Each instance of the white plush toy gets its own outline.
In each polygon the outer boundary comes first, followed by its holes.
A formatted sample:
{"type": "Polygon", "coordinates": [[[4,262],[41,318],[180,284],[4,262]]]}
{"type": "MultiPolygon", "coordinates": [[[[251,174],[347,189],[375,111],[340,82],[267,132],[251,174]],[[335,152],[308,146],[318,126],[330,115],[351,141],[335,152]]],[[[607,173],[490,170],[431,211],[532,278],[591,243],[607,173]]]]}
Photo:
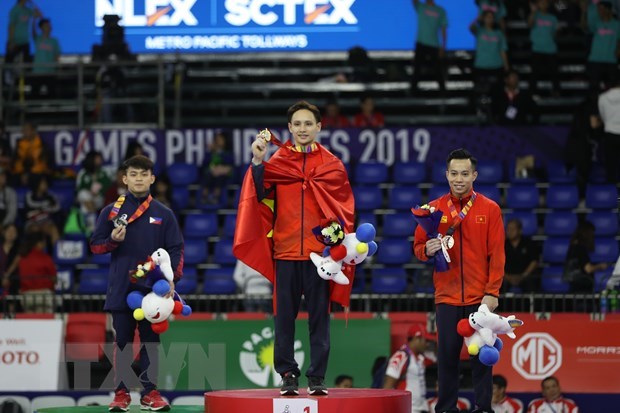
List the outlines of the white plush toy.
{"type": "Polygon", "coordinates": [[[519,326],[523,325],[523,321],[518,319],[513,315],[506,317],[496,314],[490,311],[486,304],[481,304],[476,312],[471,313],[468,318],[460,320],[457,326],[457,332],[464,337],[465,343],[468,349],[468,353],[472,356],[478,355],[480,362],[489,366],[496,364],[499,359],[499,351],[501,351],[503,344],[497,334],[505,334],[511,338],[515,339],[514,329],[519,326]]]}
{"type": "Polygon", "coordinates": [[[169,254],[165,249],[159,248],[149,257],[146,263],[138,265],[137,269],[133,275],[137,278],[141,278],[148,274],[157,267],[162,276],[169,281],[173,280],[174,275],[169,254]]]}

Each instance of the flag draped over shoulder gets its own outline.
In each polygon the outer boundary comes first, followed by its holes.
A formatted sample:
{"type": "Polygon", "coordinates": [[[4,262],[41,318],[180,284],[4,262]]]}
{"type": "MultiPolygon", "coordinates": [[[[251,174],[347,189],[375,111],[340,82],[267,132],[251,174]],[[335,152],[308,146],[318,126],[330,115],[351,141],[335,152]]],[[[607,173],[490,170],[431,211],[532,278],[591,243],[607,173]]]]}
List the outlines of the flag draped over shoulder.
{"type": "MultiPolygon", "coordinates": [[[[323,214],[323,218],[338,217],[344,221],[346,232],[352,232],[354,220],[354,201],[351,188],[346,171],[340,160],[320,145],[317,145],[323,159],[323,164],[304,173],[298,158],[302,153],[291,151],[289,142],[274,154],[270,161],[264,162],[264,182],[270,185],[281,185],[301,183],[304,189],[312,191],[323,214]]],[[[273,283],[275,279],[275,265],[273,257],[273,243],[270,234],[273,228],[273,201],[268,200],[258,201],[251,168],[248,168],[241,188],[233,247],[233,253],[237,258],[263,275],[273,283]]],[[[344,266],[343,271],[350,281],[349,285],[341,285],[330,282],[330,299],[348,308],[354,273],[354,266],[344,266]]]]}

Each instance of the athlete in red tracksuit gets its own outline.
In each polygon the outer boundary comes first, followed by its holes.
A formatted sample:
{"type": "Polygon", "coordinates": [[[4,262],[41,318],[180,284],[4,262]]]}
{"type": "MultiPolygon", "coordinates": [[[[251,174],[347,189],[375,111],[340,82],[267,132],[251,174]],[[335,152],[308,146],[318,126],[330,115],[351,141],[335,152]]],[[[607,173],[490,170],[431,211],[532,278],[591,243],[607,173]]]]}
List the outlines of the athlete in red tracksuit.
{"type": "MultiPolygon", "coordinates": [[[[463,344],[463,337],[457,333],[457,322],[476,310],[482,302],[492,311],[498,306],[499,293],[503,278],[505,258],[504,249],[504,230],[500,208],[496,203],[473,190],[473,183],[477,176],[476,168],[477,160],[465,149],[457,149],[449,154],[446,174],[450,187],[450,193],[428,203],[445,214],[438,228],[441,235],[452,234],[454,245],[448,251],[451,261],[448,271],[434,273],[436,316],[438,335],[438,379],[439,383],[437,413],[457,411],[460,352],[463,344]]],[[[484,365],[476,358],[472,358],[472,370],[476,408],[475,412],[491,412],[492,380],[492,368],[484,365]]],[[[414,254],[422,261],[427,261],[436,254],[442,254],[442,242],[437,238],[430,239],[419,225],[415,231],[414,254]]]]}

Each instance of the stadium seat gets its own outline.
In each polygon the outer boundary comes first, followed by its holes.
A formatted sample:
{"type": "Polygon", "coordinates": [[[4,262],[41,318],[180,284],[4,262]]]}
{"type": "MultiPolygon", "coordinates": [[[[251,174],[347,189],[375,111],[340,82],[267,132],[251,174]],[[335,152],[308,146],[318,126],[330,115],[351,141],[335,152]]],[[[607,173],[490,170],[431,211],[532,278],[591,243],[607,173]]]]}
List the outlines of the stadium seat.
{"type": "Polygon", "coordinates": [[[477,169],[478,175],[476,179],[476,183],[481,184],[496,184],[504,181],[504,172],[503,163],[498,160],[481,160],[478,162],[477,169]]]}
{"type": "Polygon", "coordinates": [[[434,293],[435,290],[433,280],[433,267],[429,265],[422,269],[414,271],[413,286],[413,292],[420,293],[434,293]]]}
{"type": "Polygon", "coordinates": [[[100,265],[109,266],[111,261],[111,253],[107,253],[105,254],[92,254],[90,258],[90,263],[93,264],[100,265]]]}
{"type": "Polygon", "coordinates": [[[214,253],[212,258],[214,263],[222,265],[230,265],[234,266],[236,264],[237,260],[232,251],[233,244],[233,240],[229,238],[223,238],[215,243],[215,248],[214,253]]]}
{"type": "Polygon", "coordinates": [[[71,407],[76,406],[76,402],[74,398],[70,396],[62,395],[47,395],[45,396],[37,396],[32,399],[31,403],[32,411],[34,412],[38,412],[45,408],[64,407],[71,407]]]}
{"type": "Polygon", "coordinates": [[[197,268],[190,266],[184,266],[182,278],[179,281],[175,283],[175,291],[182,295],[187,294],[195,294],[197,290],[197,268]]]}
{"type": "Polygon", "coordinates": [[[507,189],[506,200],[506,207],[514,209],[533,209],[539,207],[539,198],[540,196],[538,188],[534,185],[514,185],[507,189]]]}
{"type": "Polygon", "coordinates": [[[400,212],[396,213],[384,215],[383,220],[383,237],[408,237],[413,236],[416,227],[416,223],[411,212],[400,212]]]}
{"type": "Polygon", "coordinates": [[[431,179],[432,183],[446,183],[446,171],[447,169],[446,162],[442,161],[435,161],[432,166],[432,170],[431,179]]]}
{"type": "Polygon", "coordinates": [[[592,165],[592,168],[590,174],[588,178],[588,182],[598,184],[602,183],[606,183],[606,172],[604,166],[604,165],[597,163],[592,165]]]}
{"type": "Polygon", "coordinates": [[[367,163],[360,163],[356,165],[355,170],[355,181],[356,185],[379,184],[388,182],[388,168],[385,163],[377,162],[369,162],[367,163]]]}
{"type": "Polygon", "coordinates": [[[563,275],[564,269],[560,266],[555,266],[553,267],[548,267],[544,268],[542,273],[541,282],[542,289],[544,293],[565,293],[569,292],[570,288],[569,283],[563,280],[563,275]]]}
{"type": "Polygon", "coordinates": [[[91,312],[89,313],[69,313],[67,316],[65,341],[66,345],[66,356],[69,361],[85,361],[102,360],[104,353],[103,347],[106,342],[107,316],[106,313],[99,313],[91,312]]]}
{"type": "Polygon", "coordinates": [[[538,232],[538,225],[537,218],[536,214],[532,212],[521,211],[517,211],[512,213],[506,214],[504,220],[504,224],[506,224],[512,219],[517,219],[521,221],[522,227],[522,235],[530,237],[534,235],[538,232]]]}
{"type": "Polygon", "coordinates": [[[55,243],[53,250],[53,258],[55,263],[60,266],[67,266],[85,263],[87,256],[87,245],[85,239],[76,240],[60,239],[55,243]]]}
{"type": "Polygon", "coordinates": [[[109,270],[106,266],[101,268],[87,268],[82,270],[80,276],[80,280],[77,292],[80,294],[106,294],[108,285],[109,270]]]}
{"type": "Polygon", "coordinates": [[[552,236],[562,235],[563,236],[570,236],[576,230],[578,221],[576,214],[566,211],[554,211],[556,212],[549,213],[545,215],[544,224],[544,231],[545,235],[552,236]]]}
{"type": "Polygon", "coordinates": [[[74,187],[58,186],[53,183],[49,190],[49,192],[56,196],[61,207],[62,211],[69,211],[76,200],[76,192],[74,187]]]}
{"type": "Polygon", "coordinates": [[[556,160],[549,160],[546,165],[547,175],[547,179],[549,183],[554,184],[570,184],[576,182],[576,169],[572,168],[568,170],[564,161],[556,160]]]}
{"type": "Polygon", "coordinates": [[[443,185],[435,185],[429,189],[428,195],[426,203],[427,203],[436,199],[450,192],[449,186],[445,184],[443,185]]]}
{"type": "Polygon", "coordinates": [[[167,169],[167,174],[173,187],[188,186],[197,183],[199,170],[197,166],[193,164],[179,163],[175,163],[168,166],[167,169]]]}
{"type": "Polygon", "coordinates": [[[17,199],[17,203],[18,209],[24,209],[25,207],[25,203],[26,195],[30,189],[28,187],[20,186],[14,188],[16,193],[17,199]]]}
{"type": "Polygon", "coordinates": [[[543,244],[542,258],[544,262],[549,263],[563,263],[565,262],[569,246],[570,239],[567,237],[550,237],[545,240],[543,244]]]}
{"type": "Polygon", "coordinates": [[[173,186],[172,191],[172,206],[175,211],[180,211],[189,207],[191,198],[189,188],[185,186],[173,186]]]}
{"type": "Polygon", "coordinates": [[[73,291],[74,275],[74,271],[73,267],[68,267],[64,268],[60,267],[57,269],[57,273],[55,287],[55,293],[70,293],[73,291]]]}
{"type": "Polygon", "coordinates": [[[186,239],[193,238],[205,238],[217,235],[219,229],[218,224],[217,215],[214,213],[200,213],[196,214],[186,214],[183,229],[183,234],[186,239]]]}
{"type": "Polygon", "coordinates": [[[550,185],[547,190],[546,199],[546,207],[553,209],[572,209],[577,207],[579,202],[578,190],[575,186],[556,184],[558,185],[550,185]]]}
{"type": "Polygon", "coordinates": [[[595,233],[597,237],[602,236],[613,236],[617,234],[619,230],[618,214],[614,212],[608,211],[594,211],[586,215],[586,220],[591,222],[595,227],[595,233]]]}
{"type": "Polygon", "coordinates": [[[598,293],[606,289],[607,283],[613,272],[613,267],[609,267],[603,271],[596,271],[594,274],[594,293],[598,293]]]}
{"type": "MultiPolygon", "coordinates": [[[[526,176],[528,177],[521,176],[517,176],[516,171],[516,165],[515,160],[510,160],[508,167],[508,177],[511,184],[519,185],[526,184],[534,184],[537,182],[537,178],[534,176],[526,176]]],[[[535,169],[538,165],[534,165],[535,169]]]]}
{"type": "Polygon", "coordinates": [[[224,237],[234,238],[234,236],[236,225],[237,214],[227,214],[229,215],[225,215],[224,221],[223,232],[224,233],[222,233],[224,237]]]}
{"type": "Polygon", "coordinates": [[[407,287],[407,275],[404,269],[400,267],[388,267],[382,268],[374,269],[372,273],[371,287],[372,293],[383,294],[397,294],[404,293],[407,287]]]}
{"type": "Polygon", "coordinates": [[[196,239],[191,238],[185,239],[184,250],[184,265],[194,265],[201,264],[206,262],[208,257],[207,246],[207,241],[204,239],[196,239]]]}
{"type": "Polygon", "coordinates": [[[378,226],[377,215],[371,212],[361,212],[357,214],[357,226],[358,226],[364,223],[369,223],[371,224],[376,228],[374,229],[378,229],[378,226]]]}
{"type": "Polygon", "coordinates": [[[410,263],[413,255],[412,242],[402,238],[385,238],[379,243],[379,247],[376,254],[376,262],[380,264],[393,265],[400,265],[410,263]]]}
{"type": "Polygon", "coordinates": [[[613,209],[618,208],[618,192],[616,186],[611,184],[589,184],[586,189],[586,207],[594,209],[613,209]]]}
{"type": "Polygon", "coordinates": [[[414,186],[395,186],[390,190],[387,207],[399,210],[404,210],[408,211],[417,205],[422,205],[422,197],[420,189],[414,186]]]}
{"type": "Polygon", "coordinates": [[[502,203],[501,198],[501,194],[498,186],[486,184],[488,185],[475,185],[474,190],[478,193],[482,194],[495,202],[499,205],[502,203]]]}
{"type": "Polygon", "coordinates": [[[355,186],[353,189],[356,210],[361,211],[367,211],[380,208],[383,206],[383,194],[381,190],[378,186],[355,186]]]}
{"type": "Polygon", "coordinates": [[[357,265],[353,284],[351,293],[361,294],[366,292],[366,273],[364,267],[361,265],[357,265]]]}
{"type": "Polygon", "coordinates": [[[203,293],[208,294],[235,294],[237,290],[237,286],[233,278],[234,267],[222,267],[217,269],[207,269],[205,273],[203,288],[203,293]]]}
{"type": "Polygon", "coordinates": [[[207,199],[203,199],[202,194],[202,188],[200,188],[196,194],[196,198],[195,202],[196,208],[209,211],[217,211],[215,210],[226,208],[228,203],[228,194],[225,188],[222,189],[219,199],[215,202],[207,202],[207,199]]]}
{"type": "Polygon", "coordinates": [[[426,179],[426,164],[419,162],[396,162],[393,166],[393,179],[394,183],[399,184],[416,184],[424,182],[426,179]]]}
{"type": "Polygon", "coordinates": [[[618,242],[615,238],[611,237],[599,237],[595,239],[595,250],[590,253],[590,258],[592,262],[597,263],[601,262],[614,263],[617,261],[619,254],[618,242]]]}

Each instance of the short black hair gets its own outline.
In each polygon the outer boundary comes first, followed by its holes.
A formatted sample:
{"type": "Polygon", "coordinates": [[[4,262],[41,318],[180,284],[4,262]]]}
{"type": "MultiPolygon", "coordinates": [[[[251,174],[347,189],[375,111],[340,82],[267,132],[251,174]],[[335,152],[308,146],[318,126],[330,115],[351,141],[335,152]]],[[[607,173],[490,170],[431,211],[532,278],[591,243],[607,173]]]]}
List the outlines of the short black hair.
{"type": "Polygon", "coordinates": [[[517,218],[512,218],[507,221],[507,224],[511,223],[515,223],[516,224],[518,229],[521,230],[523,229],[523,224],[521,220],[517,218]]]}
{"type": "Polygon", "coordinates": [[[449,155],[446,162],[448,167],[452,159],[465,160],[469,159],[471,162],[473,171],[477,169],[477,159],[467,150],[463,148],[459,148],[452,151],[449,155]]]}
{"type": "Polygon", "coordinates": [[[554,376],[549,376],[545,378],[544,378],[541,383],[541,388],[543,387],[545,382],[550,381],[555,381],[556,384],[559,385],[559,380],[554,376]]]}
{"type": "Polygon", "coordinates": [[[126,174],[128,169],[131,167],[140,170],[149,170],[152,174],[154,171],[154,164],[152,160],[147,157],[143,155],[136,155],[131,157],[124,161],[122,166],[123,174],[126,174]]]}
{"type": "Polygon", "coordinates": [[[340,375],[336,377],[335,382],[334,380],[335,385],[339,385],[340,384],[346,380],[350,380],[353,381],[353,377],[348,375],[340,375]]]}
{"type": "Polygon", "coordinates": [[[492,380],[492,384],[496,385],[500,388],[507,388],[507,381],[505,377],[501,375],[497,374],[498,375],[493,375],[492,380]]]}
{"type": "Polygon", "coordinates": [[[41,30],[42,29],[44,24],[48,24],[50,23],[50,19],[46,18],[41,18],[43,19],[39,20],[38,26],[41,30]]]}
{"type": "Polygon", "coordinates": [[[293,114],[300,110],[309,110],[314,116],[315,120],[317,123],[321,122],[321,113],[318,107],[306,101],[302,100],[297,102],[288,108],[287,113],[287,119],[290,124],[293,114]]]}

